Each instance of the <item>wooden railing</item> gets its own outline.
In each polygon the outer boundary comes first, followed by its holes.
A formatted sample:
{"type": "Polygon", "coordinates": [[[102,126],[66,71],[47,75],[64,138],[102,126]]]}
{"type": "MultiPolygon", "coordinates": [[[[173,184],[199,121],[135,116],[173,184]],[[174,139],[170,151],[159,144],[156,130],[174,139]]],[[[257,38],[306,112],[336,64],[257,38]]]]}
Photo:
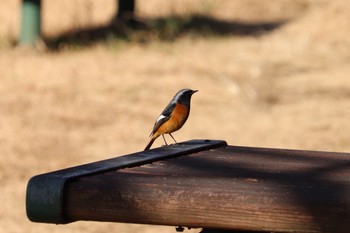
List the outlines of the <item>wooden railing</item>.
{"type": "Polygon", "coordinates": [[[227,146],[225,141],[207,140],[194,140],[159,148],[36,176],[29,181],[27,192],[27,215],[34,222],[67,223],[82,220],[119,222],[194,227],[209,229],[224,229],[234,231],[285,232],[305,232],[350,233],[350,153],[342,153],[276,149],[233,146],[227,146]]]}

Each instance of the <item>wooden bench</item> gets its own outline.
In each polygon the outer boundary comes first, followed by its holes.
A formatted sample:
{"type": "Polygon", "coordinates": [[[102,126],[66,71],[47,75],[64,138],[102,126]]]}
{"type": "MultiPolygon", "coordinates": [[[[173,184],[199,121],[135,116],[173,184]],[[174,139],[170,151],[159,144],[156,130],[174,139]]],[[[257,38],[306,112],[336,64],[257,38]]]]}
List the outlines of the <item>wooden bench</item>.
{"type": "Polygon", "coordinates": [[[350,153],[325,152],[229,146],[224,141],[210,140],[192,140],[173,145],[136,153],[40,175],[31,178],[28,184],[26,201],[27,215],[30,221],[60,224],[83,220],[149,224],[231,230],[232,232],[245,231],[274,232],[305,232],[350,233],[350,153]]]}

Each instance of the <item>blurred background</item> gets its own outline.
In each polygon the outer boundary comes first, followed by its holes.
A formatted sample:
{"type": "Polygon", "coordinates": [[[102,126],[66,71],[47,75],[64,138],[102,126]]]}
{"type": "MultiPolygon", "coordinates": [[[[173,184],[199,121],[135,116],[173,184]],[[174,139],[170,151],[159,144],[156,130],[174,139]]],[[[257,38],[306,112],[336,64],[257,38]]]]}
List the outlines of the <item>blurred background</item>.
{"type": "MultiPolygon", "coordinates": [[[[1,113],[0,130],[0,195],[1,199],[0,232],[175,232],[175,227],[166,227],[111,223],[78,222],[67,225],[55,225],[31,223],[25,215],[25,189],[29,178],[37,174],[135,152],[144,149],[156,118],[177,91],[182,88],[200,89],[198,93],[193,96],[191,114],[185,126],[173,136],[179,141],[198,138],[226,140],[230,145],[236,145],[350,152],[350,2],[346,0],[243,0],[179,0],[163,1],[159,0],[137,1],[132,26],[115,23],[117,7],[116,0],[42,0],[42,40],[32,48],[25,46],[16,46],[20,31],[21,13],[21,0],[0,1],[0,109],[1,113]]],[[[162,146],[162,140],[157,140],[154,146],[162,146]]]]}

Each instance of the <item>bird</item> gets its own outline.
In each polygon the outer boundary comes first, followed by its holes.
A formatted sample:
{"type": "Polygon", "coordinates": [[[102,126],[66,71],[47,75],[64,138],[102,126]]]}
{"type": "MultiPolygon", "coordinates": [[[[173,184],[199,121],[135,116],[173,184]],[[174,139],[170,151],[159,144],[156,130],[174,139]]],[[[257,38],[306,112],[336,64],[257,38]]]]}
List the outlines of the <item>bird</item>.
{"type": "Polygon", "coordinates": [[[164,134],[169,134],[176,143],[177,143],[175,139],[171,134],[175,131],[179,130],[184,124],[188,118],[190,111],[190,106],[191,98],[194,93],[198,92],[198,90],[182,89],[176,93],[176,94],[157,119],[155,123],[152,131],[150,134],[150,139],[147,145],[144,150],[149,150],[155,140],[156,140],[161,134],[166,145],[168,145],[165,139],[164,134]]]}

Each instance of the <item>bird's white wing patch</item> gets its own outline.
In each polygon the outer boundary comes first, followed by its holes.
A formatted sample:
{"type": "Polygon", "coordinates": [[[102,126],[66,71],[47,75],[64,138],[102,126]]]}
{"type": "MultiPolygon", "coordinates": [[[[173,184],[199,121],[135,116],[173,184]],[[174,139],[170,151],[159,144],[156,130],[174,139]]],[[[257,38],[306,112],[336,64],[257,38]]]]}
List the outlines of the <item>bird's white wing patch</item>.
{"type": "Polygon", "coordinates": [[[169,116],[168,116],[161,114],[156,121],[154,125],[154,127],[150,135],[153,135],[159,128],[160,127],[169,119],[169,116]]]}
{"type": "Polygon", "coordinates": [[[156,124],[163,119],[167,117],[163,115],[160,115],[157,120],[156,123],[156,124]]]}

